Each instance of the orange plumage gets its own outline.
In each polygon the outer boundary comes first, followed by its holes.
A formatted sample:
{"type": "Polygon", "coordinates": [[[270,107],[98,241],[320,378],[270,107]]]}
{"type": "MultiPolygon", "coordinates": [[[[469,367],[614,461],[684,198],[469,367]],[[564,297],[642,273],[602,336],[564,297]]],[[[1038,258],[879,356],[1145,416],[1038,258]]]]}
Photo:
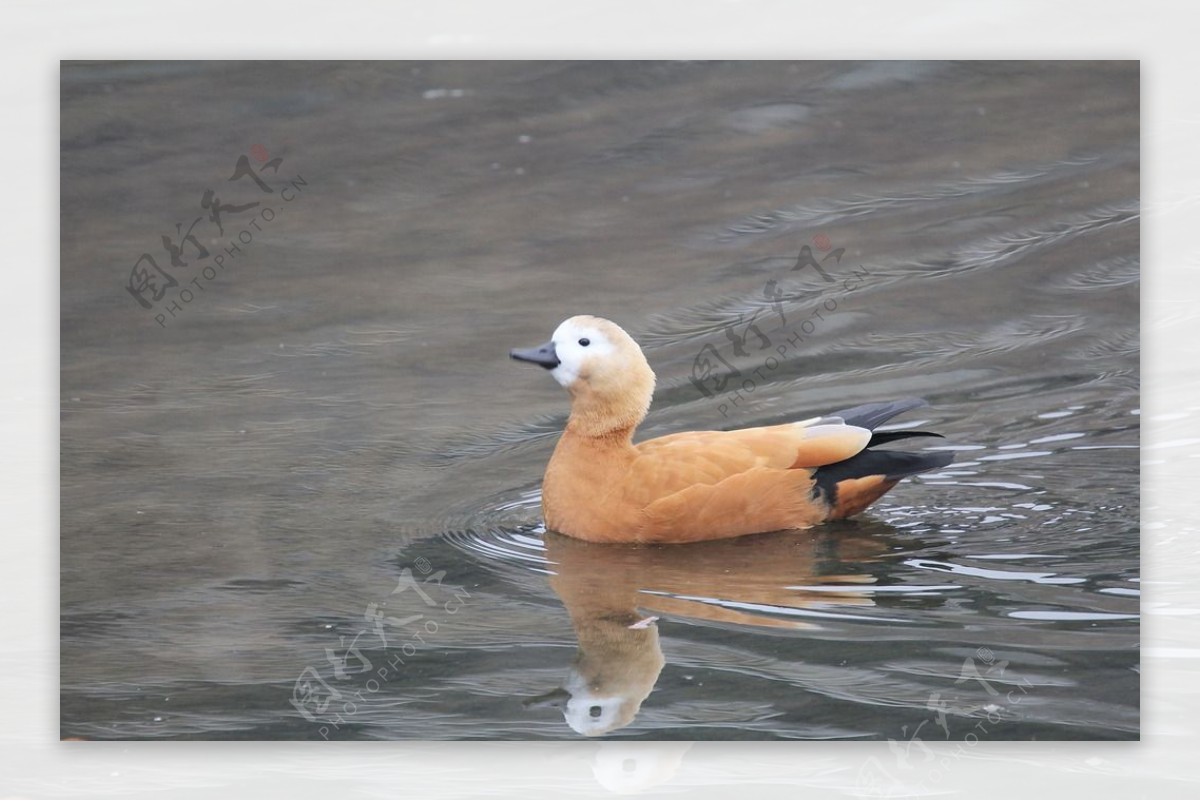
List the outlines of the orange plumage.
{"type": "Polygon", "coordinates": [[[598,317],[577,316],[560,325],[551,341],[538,348],[511,351],[512,358],[542,365],[570,392],[572,402],[570,418],[547,468],[542,488],[543,508],[547,528],[588,541],[673,543],[717,539],[774,530],[803,528],[856,514],[894,486],[902,477],[949,464],[954,454],[874,450],[871,445],[924,432],[871,433],[876,424],[924,402],[915,400],[865,405],[824,417],[794,423],[733,431],[686,432],[633,444],[633,434],[649,407],[656,378],[637,343],[615,323],[598,317]]]}

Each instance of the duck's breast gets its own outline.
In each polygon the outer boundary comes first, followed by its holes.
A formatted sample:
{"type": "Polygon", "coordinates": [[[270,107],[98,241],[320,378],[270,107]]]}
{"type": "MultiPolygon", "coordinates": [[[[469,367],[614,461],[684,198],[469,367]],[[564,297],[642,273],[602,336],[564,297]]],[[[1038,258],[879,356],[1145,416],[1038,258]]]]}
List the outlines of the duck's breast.
{"type": "Polygon", "coordinates": [[[566,433],[559,442],[547,468],[542,489],[542,507],[547,528],[573,537],[592,541],[619,542],[632,540],[638,523],[640,510],[623,491],[633,457],[632,446],[614,446],[609,443],[592,443],[586,438],[578,438],[566,433]]]}

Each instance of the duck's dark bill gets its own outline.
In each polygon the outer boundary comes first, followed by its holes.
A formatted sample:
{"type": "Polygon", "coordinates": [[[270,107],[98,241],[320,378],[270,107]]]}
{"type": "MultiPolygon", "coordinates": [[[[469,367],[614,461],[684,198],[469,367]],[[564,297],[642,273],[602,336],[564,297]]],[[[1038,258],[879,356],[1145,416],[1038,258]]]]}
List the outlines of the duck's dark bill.
{"type": "Polygon", "coordinates": [[[553,369],[560,365],[553,340],[535,348],[517,349],[510,350],[510,358],[537,364],[547,369],[553,369]]]}
{"type": "Polygon", "coordinates": [[[522,702],[522,706],[527,709],[556,708],[562,708],[572,696],[568,691],[562,688],[557,688],[545,694],[527,699],[522,702]]]}

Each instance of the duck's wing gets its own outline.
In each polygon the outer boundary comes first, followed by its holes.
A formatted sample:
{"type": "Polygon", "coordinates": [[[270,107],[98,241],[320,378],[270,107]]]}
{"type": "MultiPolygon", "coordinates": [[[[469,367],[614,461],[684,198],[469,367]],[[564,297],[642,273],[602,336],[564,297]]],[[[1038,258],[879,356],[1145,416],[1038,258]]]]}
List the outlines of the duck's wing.
{"type": "Polygon", "coordinates": [[[792,424],[728,432],[690,432],[641,443],[621,489],[623,501],[642,510],[641,539],[649,541],[690,541],[811,525],[823,520],[830,508],[813,494],[813,469],[846,460],[863,450],[871,438],[870,430],[828,421],[809,425],[792,424]]]}
{"type": "Polygon", "coordinates": [[[756,467],[727,477],[712,484],[695,484],[652,500],[643,507],[635,539],[644,542],[688,542],[722,538],[789,528],[805,528],[823,521],[828,515],[828,505],[813,496],[811,471],[756,467]]]}
{"type": "Polygon", "coordinates": [[[622,492],[643,512],[642,540],[683,541],[714,538],[784,528],[795,528],[853,515],[865,509],[904,477],[951,464],[955,454],[946,451],[915,453],[872,449],[877,445],[910,437],[939,435],[912,429],[872,434],[873,429],[902,412],[925,405],[924,400],[911,398],[863,405],[797,423],[725,432],[696,432],[667,436],[641,444],[622,492]]]}
{"type": "Polygon", "coordinates": [[[778,469],[815,468],[845,460],[862,451],[872,439],[871,431],[863,427],[845,424],[841,418],[825,417],[794,423],[730,431],[685,432],[650,440],[637,445],[638,457],[632,469],[653,472],[687,472],[690,465],[701,475],[710,477],[706,484],[754,467],[769,467],[778,469]]]}

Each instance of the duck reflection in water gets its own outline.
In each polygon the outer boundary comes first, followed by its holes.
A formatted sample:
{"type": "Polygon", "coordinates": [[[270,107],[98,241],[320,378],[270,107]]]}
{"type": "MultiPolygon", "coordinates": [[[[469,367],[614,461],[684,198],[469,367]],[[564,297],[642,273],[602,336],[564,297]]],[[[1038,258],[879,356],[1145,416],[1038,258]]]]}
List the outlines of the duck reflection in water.
{"type": "Polygon", "coordinates": [[[827,530],[794,530],[678,546],[593,544],[547,531],[544,540],[553,575],[549,583],[567,608],[578,642],[578,652],[562,686],[525,702],[526,708],[560,707],[568,725],[580,735],[599,736],[631,724],[653,688],[666,662],[659,640],[659,616],[715,622],[726,625],[798,630],[815,628],[817,624],[788,615],[800,609],[817,611],[834,606],[874,606],[869,590],[876,578],[865,572],[846,572],[856,563],[876,561],[889,548],[884,538],[865,533],[892,528],[858,525],[853,533],[827,530]],[[829,590],[804,589],[824,584],[831,585],[829,590]]]}

